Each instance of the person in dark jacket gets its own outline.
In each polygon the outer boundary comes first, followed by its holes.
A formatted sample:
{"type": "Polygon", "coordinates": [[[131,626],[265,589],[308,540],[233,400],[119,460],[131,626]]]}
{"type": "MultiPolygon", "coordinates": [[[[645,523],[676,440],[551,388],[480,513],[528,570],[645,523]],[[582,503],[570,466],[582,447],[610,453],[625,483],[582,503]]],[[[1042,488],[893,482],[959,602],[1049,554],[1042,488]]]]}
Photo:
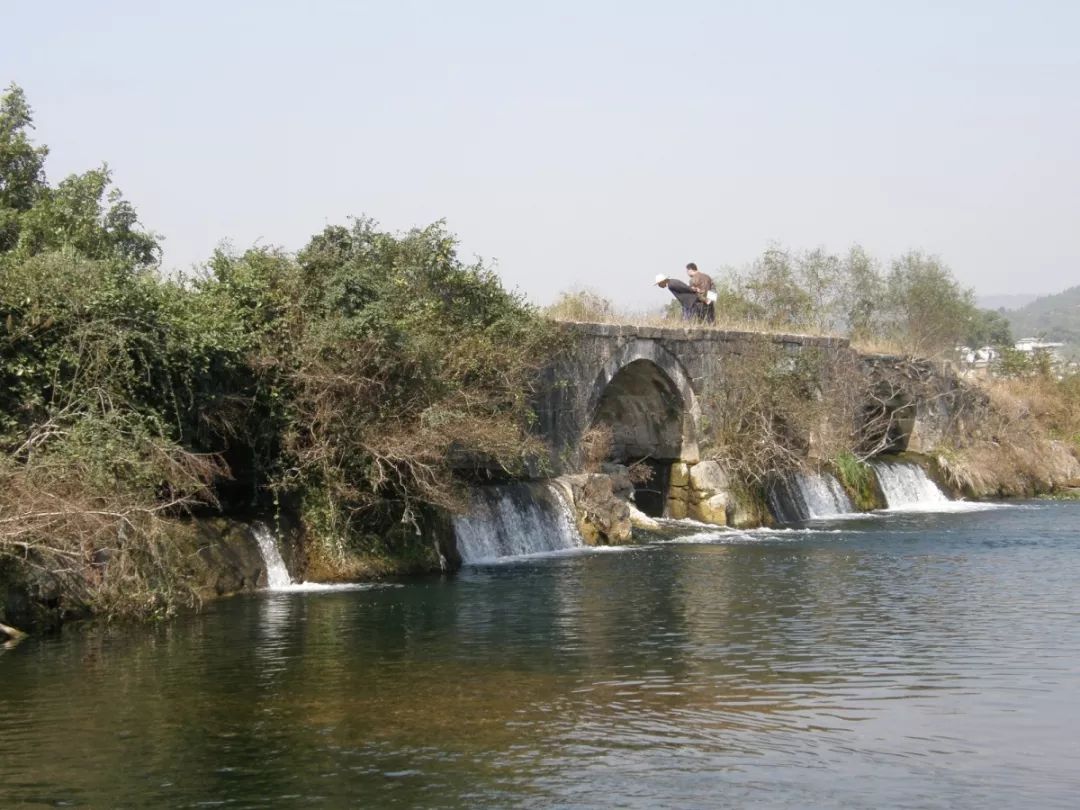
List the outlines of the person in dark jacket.
{"type": "Polygon", "coordinates": [[[680,304],[682,308],[682,320],[690,320],[697,317],[698,294],[691,286],[677,279],[670,279],[662,274],[657,274],[655,284],[664,289],[668,289],[680,304]]]}

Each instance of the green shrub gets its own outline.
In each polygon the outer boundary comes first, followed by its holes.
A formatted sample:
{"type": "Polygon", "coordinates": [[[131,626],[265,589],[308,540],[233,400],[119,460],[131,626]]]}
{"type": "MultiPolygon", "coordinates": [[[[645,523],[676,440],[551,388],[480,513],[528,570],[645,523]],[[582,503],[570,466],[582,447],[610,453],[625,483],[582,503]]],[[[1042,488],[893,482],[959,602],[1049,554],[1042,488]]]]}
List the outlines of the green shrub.
{"type": "Polygon", "coordinates": [[[871,466],[850,452],[844,452],[835,457],[832,461],[831,466],[834,473],[851,498],[856,509],[862,511],[868,511],[884,505],[881,501],[874,472],[871,466]]]}

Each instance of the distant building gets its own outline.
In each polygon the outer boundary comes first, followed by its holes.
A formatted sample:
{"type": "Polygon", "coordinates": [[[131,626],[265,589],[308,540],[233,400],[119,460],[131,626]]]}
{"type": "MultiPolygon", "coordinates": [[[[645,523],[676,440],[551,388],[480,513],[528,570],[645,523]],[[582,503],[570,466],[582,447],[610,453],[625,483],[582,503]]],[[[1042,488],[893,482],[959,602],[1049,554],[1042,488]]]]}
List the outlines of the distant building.
{"type": "Polygon", "coordinates": [[[1065,344],[1060,342],[1048,342],[1032,337],[1018,339],[1014,346],[1015,350],[1031,354],[1042,351],[1047,353],[1054,359],[1059,361],[1062,359],[1060,351],[1065,344]]]}
{"type": "Polygon", "coordinates": [[[956,348],[958,362],[961,375],[969,377],[981,377],[990,375],[992,364],[999,358],[999,354],[992,346],[986,346],[979,348],[973,348],[965,346],[960,346],[956,348]]]}
{"type": "Polygon", "coordinates": [[[1073,364],[1067,363],[1063,351],[1064,343],[1047,341],[1032,337],[1022,338],[1015,343],[1014,348],[1033,360],[1037,357],[1041,357],[1049,361],[1049,367],[1059,380],[1063,375],[1070,372],[1070,368],[1073,364]]]}

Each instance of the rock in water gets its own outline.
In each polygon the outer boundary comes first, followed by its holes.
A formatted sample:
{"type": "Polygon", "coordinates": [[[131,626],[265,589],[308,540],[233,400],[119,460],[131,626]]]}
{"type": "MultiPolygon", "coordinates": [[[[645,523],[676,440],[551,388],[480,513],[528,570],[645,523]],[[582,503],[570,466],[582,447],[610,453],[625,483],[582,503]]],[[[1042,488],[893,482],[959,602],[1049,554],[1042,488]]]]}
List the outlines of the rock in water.
{"type": "Polygon", "coordinates": [[[651,517],[641,512],[636,506],[630,505],[630,521],[633,528],[642,529],[650,531],[661,531],[661,524],[651,517]]]}
{"type": "Polygon", "coordinates": [[[632,538],[631,505],[625,497],[619,497],[624,487],[616,487],[620,482],[605,474],[582,474],[562,478],[570,485],[579,528],[586,543],[590,545],[607,544],[618,544],[627,542],[632,538]]]}
{"type": "Polygon", "coordinates": [[[726,494],[717,494],[692,504],[690,510],[690,517],[703,523],[723,526],[727,524],[727,503],[728,499],[726,494]]]}
{"type": "Polygon", "coordinates": [[[9,642],[17,642],[27,637],[27,634],[13,627],[0,623],[0,641],[9,642]]]}

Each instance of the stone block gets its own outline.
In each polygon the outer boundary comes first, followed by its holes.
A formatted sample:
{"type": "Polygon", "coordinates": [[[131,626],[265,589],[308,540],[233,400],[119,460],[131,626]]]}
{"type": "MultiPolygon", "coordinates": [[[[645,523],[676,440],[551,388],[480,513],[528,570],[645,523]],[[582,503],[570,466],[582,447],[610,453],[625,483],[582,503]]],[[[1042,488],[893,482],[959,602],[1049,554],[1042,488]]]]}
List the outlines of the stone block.
{"type": "Polygon", "coordinates": [[[713,496],[692,505],[689,514],[692,518],[704,523],[723,526],[727,524],[727,496],[722,494],[713,496]]]}
{"type": "Polygon", "coordinates": [[[726,473],[717,461],[704,461],[690,467],[690,482],[693,489],[708,493],[716,493],[728,490],[729,482],[726,473]]]}
{"type": "Polygon", "coordinates": [[[687,464],[683,462],[675,462],[671,468],[670,479],[669,483],[671,487],[686,487],[689,483],[689,468],[687,464]]]}
{"type": "Polygon", "coordinates": [[[669,488],[668,497],[669,500],[676,500],[686,504],[689,501],[690,497],[690,489],[685,486],[677,487],[673,486],[669,488]]]}

